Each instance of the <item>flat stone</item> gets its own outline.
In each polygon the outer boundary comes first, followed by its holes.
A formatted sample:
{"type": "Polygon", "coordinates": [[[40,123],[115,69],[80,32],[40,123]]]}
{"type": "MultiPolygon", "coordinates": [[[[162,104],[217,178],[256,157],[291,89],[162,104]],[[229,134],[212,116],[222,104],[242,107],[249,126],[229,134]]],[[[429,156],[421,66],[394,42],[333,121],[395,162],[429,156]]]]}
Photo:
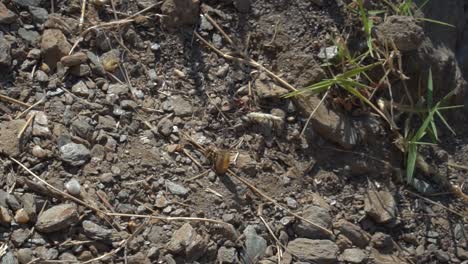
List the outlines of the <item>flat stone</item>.
{"type": "Polygon", "coordinates": [[[168,180],[166,180],[165,183],[166,188],[168,188],[168,189],[172,194],[177,195],[184,196],[188,194],[189,191],[190,190],[178,184],[168,180]]]}
{"type": "Polygon", "coordinates": [[[361,248],[365,248],[369,243],[370,239],[370,235],[358,226],[354,224],[343,219],[342,219],[338,221],[337,226],[340,233],[346,237],[355,245],[361,248]]]}
{"type": "Polygon", "coordinates": [[[30,262],[33,258],[33,253],[32,249],[28,248],[20,248],[17,252],[16,254],[18,259],[18,262],[21,264],[26,264],[30,262]]]}
{"type": "Polygon", "coordinates": [[[10,43],[6,40],[4,34],[0,33],[0,67],[9,68],[11,67],[12,60],[11,53],[11,47],[10,43]]]}
{"type": "Polygon", "coordinates": [[[13,4],[14,3],[22,7],[26,7],[26,8],[30,6],[39,7],[42,2],[42,0],[13,0],[13,4]]]}
{"type": "Polygon", "coordinates": [[[82,77],[89,76],[91,73],[91,68],[86,64],[80,64],[82,65],[77,65],[70,68],[69,72],[74,76],[78,77],[82,77]]]}
{"type": "Polygon", "coordinates": [[[87,236],[92,239],[98,240],[102,240],[106,241],[111,239],[113,231],[88,220],[84,220],[82,224],[84,233],[87,236]]]}
{"type": "Polygon", "coordinates": [[[60,30],[56,29],[45,29],[42,38],[41,49],[43,56],[44,61],[52,70],[56,68],[57,62],[59,62],[61,58],[67,55],[71,49],[71,45],[68,42],[65,36],[60,30]]]}
{"type": "Polygon", "coordinates": [[[24,28],[20,28],[18,31],[18,35],[23,39],[29,43],[30,45],[35,46],[35,44],[39,41],[40,37],[40,34],[36,31],[32,30],[28,30],[24,28]]]}
{"type": "Polygon", "coordinates": [[[32,135],[35,136],[44,137],[48,137],[52,135],[52,134],[48,126],[48,119],[46,113],[42,111],[37,111],[33,110],[28,113],[28,118],[33,115],[34,115],[34,121],[32,127],[32,135]]]}
{"type": "Polygon", "coordinates": [[[262,259],[265,254],[266,248],[267,248],[267,244],[266,240],[262,237],[258,235],[253,224],[246,227],[243,233],[245,237],[245,244],[243,252],[242,250],[241,258],[245,261],[243,262],[249,263],[249,260],[257,260],[262,259]]]}
{"type": "Polygon", "coordinates": [[[0,2],[0,24],[10,24],[16,21],[17,17],[15,13],[7,8],[3,3],[4,2],[0,2]]]}
{"type": "Polygon", "coordinates": [[[308,261],[313,263],[322,264],[328,264],[337,263],[338,247],[336,244],[329,240],[315,240],[304,238],[297,238],[289,243],[287,247],[288,252],[293,255],[298,257],[299,261],[308,261]]]}
{"type": "Polygon", "coordinates": [[[176,116],[189,116],[193,114],[193,108],[191,103],[183,98],[183,97],[176,95],[178,96],[173,96],[170,101],[173,108],[173,110],[176,116]]]}
{"type": "Polygon", "coordinates": [[[19,247],[29,238],[30,234],[31,233],[29,229],[16,229],[12,232],[11,236],[11,240],[13,244],[17,247],[19,247]]]}
{"type": "Polygon", "coordinates": [[[171,253],[185,256],[188,261],[195,260],[204,255],[205,251],[206,252],[208,241],[198,234],[189,223],[185,223],[181,228],[174,232],[172,237],[170,241],[167,245],[167,250],[171,253]]]}
{"type": "Polygon", "coordinates": [[[69,227],[75,224],[79,221],[79,217],[76,205],[72,204],[61,204],[53,207],[45,211],[40,215],[39,214],[38,220],[35,226],[38,231],[44,233],[49,233],[61,230],[69,227]]]}
{"type": "Polygon", "coordinates": [[[68,55],[61,58],[61,60],[60,60],[63,66],[68,67],[76,66],[86,62],[88,59],[88,57],[86,53],[82,52],[78,52],[71,55],[68,55]]]}
{"type": "Polygon", "coordinates": [[[395,220],[396,216],[397,209],[397,205],[395,200],[393,196],[389,191],[383,190],[379,191],[375,191],[369,188],[365,198],[365,212],[376,222],[380,224],[384,224],[389,223],[395,220]]]}
{"type": "Polygon", "coordinates": [[[80,80],[79,82],[72,86],[72,92],[77,95],[87,97],[89,96],[89,89],[86,84],[82,81],[80,80]]]}
{"type": "Polygon", "coordinates": [[[0,264],[17,264],[17,261],[15,255],[10,251],[9,251],[5,253],[1,259],[1,260],[0,264]]]}
{"type": "Polygon", "coordinates": [[[38,7],[30,6],[29,7],[29,11],[31,14],[35,23],[41,24],[46,22],[48,18],[48,13],[46,9],[38,7]]]}
{"type": "MultiPolygon", "coordinates": [[[[19,131],[23,128],[27,121],[20,119],[16,120],[6,121],[0,123],[0,152],[13,157],[18,157],[22,150],[22,142],[17,138],[19,131]]],[[[30,129],[28,129],[25,134],[27,134],[30,129]]]]}
{"type": "Polygon", "coordinates": [[[85,146],[81,144],[72,143],[68,143],[60,147],[60,158],[65,162],[73,166],[80,166],[86,163],[90,158],[90,153],[89,149],[85,146]]]}
{"type": "Polygon", "coordinates": [[[218,249],[217,258],[218,263],[234,264],[239,263],[239,261],[236,248],[227,248],[223,246],[218,249]]]}
{"type": "Polygon", "coordinates": [[[362,263],[367,259],[367,255],[363,250],[356,248],[352,248],[350,249],[345,249],[341,256],[342,260],[347,262],[350,263],[362,263]]]}
{"type": "MultiPolygon", "coordinates": [[[[328,210],[314,205],[309,205],[303,210],[302,217],[326,229],[330,229],[332,224],[332,219],[330,214],[328,210]]],[[[309,223],[299,220],[294,226],[294,230],[298,237],[311,238],[309,239],[329,238],[330,236],[329,234],[321,229],[311,225],[309,223]]]]}

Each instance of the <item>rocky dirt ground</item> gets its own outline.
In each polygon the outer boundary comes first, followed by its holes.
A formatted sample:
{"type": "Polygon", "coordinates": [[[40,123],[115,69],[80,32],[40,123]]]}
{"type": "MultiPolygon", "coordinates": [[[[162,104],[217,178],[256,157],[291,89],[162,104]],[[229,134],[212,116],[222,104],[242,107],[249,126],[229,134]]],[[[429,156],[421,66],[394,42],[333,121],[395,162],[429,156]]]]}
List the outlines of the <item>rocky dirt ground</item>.
{"type": "MultiPolygon", "coordinates": [[[[405,169],[404,156],[395,145],[395,137],[382,119],[371,110],[359,105],[350,110],[341,108],[331,100],[319,105],[308,127],[301,134],[310,113],[318,104],[318,97],[310,97],[305,105],[283,97],[294,87],[301,88],[326,78],[323,62],[325,48],[332,47],[338,37],[349,39],[355,50],[365,49],[365,39],[359,19],[348,11],[352,1],[332,0],[229,0],[225,1],[163,0],[108,1],[104,0],[13,0],[0,2],[0,264],[29,263],[416,263],[468,263],[466,201],[437,186],[437,181],[427,180],[436,193],[422,193],[401,181],[405,169]],[[230,59],[243,54],[254,60],[250,65],[230,59]],[[265,68],[288,83],[280,83],[265,68]]],[[[461,0],[447,2],[431,1],[421,10],[428,17],[456,25],[455,29],[402,17],[377,17],[375,21],[377,31],[391,37],[403,55],[404,68],[412,91],[416,91],[419,78],[431,66],[434,78],[435,95],[439,98],[452,90],[456,91],[454,103],[464,103],[464,72],[468,72],[468,5],[461,0]]],[[[421,147],[421,152],[427,161],[455,185],[465,186],[468,160],[468,128],[464,111],[457,109],[449,119],[458,136],[454,136],[446,129],[440,129],[441,144],[421,147]]],[[[384,8],[390,16],[392,11],[379,1],[364,1],[368,8],[384,8]]]]}

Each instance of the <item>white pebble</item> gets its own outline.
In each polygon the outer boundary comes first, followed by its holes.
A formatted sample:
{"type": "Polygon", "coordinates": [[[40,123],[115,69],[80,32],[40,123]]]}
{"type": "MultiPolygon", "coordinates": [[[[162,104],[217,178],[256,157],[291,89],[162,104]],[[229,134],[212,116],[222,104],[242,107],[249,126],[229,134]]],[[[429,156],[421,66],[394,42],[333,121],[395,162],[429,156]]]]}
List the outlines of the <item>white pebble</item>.
{"type": "Polygon", "coordinates": [[[65,184],[66,189],[70,194],[75,196],[80,194],[80,189],[81,187],[79,182],[75,179],[72,179],[65,184]]]}

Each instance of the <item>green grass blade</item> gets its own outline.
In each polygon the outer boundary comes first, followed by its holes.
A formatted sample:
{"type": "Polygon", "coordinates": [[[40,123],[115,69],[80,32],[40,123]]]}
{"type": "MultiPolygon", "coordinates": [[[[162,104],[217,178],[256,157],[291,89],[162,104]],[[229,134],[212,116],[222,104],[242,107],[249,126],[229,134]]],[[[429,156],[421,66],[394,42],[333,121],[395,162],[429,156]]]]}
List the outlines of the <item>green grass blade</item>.
{"type": "Polygon", "coordinates": [[[437,115],[441,120],[446,127],[450,130],[453,135],[456,135],[456,133],[448,123],[441,113],[437,110],[435,112],[437,115]]]}
{"type": "Polygon", "coordinates": [[[407,183],[412,183],[415,169],[416,165],[417,153],[417,145],[415,144],[409,144],[408,150],[407,165],[407,170],[406,168],[407,176],[407,183]]]}
{"type": "Polygon", "coordinates": [[[381,63],[372,63],[374,64],[366,65],[367,66],[358,67],[348,71],[337,76],[336,79],[348,79],[355,76],[365,72],[380,64],[381,63]]]}
{"type": "Polygon", "coordinates": [[[433,119],[434,114],[435,110],[433,110],[429,112],[428,115],[421,126],[416,133],[412,138],[412,141],[420,141],[420,140],[426,133],[426,131],[429,125],[433,119]]]}
{"type": "Polygon", "coordinates": [[[289,93],[284,96],[284,98],[290,98],[306,92],[313,92],[318,93],[328,89],[335,83],[335,80],[334,80],[327,79],[320,82],[316,83],[312,85],[296,91],[289,93]]]}
{"type": "Polygon", "coordinates": [[[419,20],[432,23],[437,24],[444,26],[455,28],[457,27],[453,25],[445,22],[440,21],[427,18],[416,18],[416,20],[419,20]]]}

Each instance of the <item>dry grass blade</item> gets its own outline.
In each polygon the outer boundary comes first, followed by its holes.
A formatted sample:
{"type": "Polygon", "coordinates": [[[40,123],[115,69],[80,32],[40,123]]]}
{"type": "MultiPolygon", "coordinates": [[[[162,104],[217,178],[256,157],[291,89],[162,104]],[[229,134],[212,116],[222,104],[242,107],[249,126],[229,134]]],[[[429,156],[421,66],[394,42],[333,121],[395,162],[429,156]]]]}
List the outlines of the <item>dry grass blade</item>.
{"type": "Polygon", "coordinates": [[[28,127],[29,127],[33,120],[35,116],[34,114],[32,115],[31,115],[25,124],[19,132],[17,136],[17,139],[21,139],[24,133],[28,127]]]}
{"type": "Polygon", "coordinates": [[[23,115],[27,113],[32,109],[45,102],[46,100],[46,96],[43,97],[38,101],[32,105],[22,112],[16,116],[16,119],[18,119],[23,116],[23,115]]]}
{"type": "Polygon", "coordinates": [[[30,108],[32,106],[28,104],[12,98],[4,95],[0,94],[0,100],[2,100],[12,103],[20,105],[24,107],[26,107],[30,108]]]}
{"type": "Polygon", "coordinates": [[[218,220],[205,218],[191,217],[165,217],[161,216],[145,215],[132,214],[116,213],[107,213],[108,216],[130,217],[139,218],[144,218],[156,220],[167,221],[165,222],[174,221],[185,221],[204,222],[211,223],[228,226],[230,227],[232,226],[228,223],[218,220]]]}
{"type": "Polygon", "coordinates": [[[94,211],[102,214],[105,215],[105,212],[101,211],[100,209],[90,205],[81,200],[77,198],[58,189],[50,184],[46,181],[41,178],[33,172],[23,164],[17,160],[11,157],[9,158],[13,161],[29,173],[29,174],[52,190],[56,192],[64,197],[74,201],[94,211]]]}
{"type": "Polygon", "coordinates": [[[466,223],[468,215],[463,215],[463,214],[445,206],[437,202],[435,202],[431,200],[416,193],[406,190],[406,192],[423,200],[427,202],[440,207],[454,214],[460,216],[466,223]]]}

